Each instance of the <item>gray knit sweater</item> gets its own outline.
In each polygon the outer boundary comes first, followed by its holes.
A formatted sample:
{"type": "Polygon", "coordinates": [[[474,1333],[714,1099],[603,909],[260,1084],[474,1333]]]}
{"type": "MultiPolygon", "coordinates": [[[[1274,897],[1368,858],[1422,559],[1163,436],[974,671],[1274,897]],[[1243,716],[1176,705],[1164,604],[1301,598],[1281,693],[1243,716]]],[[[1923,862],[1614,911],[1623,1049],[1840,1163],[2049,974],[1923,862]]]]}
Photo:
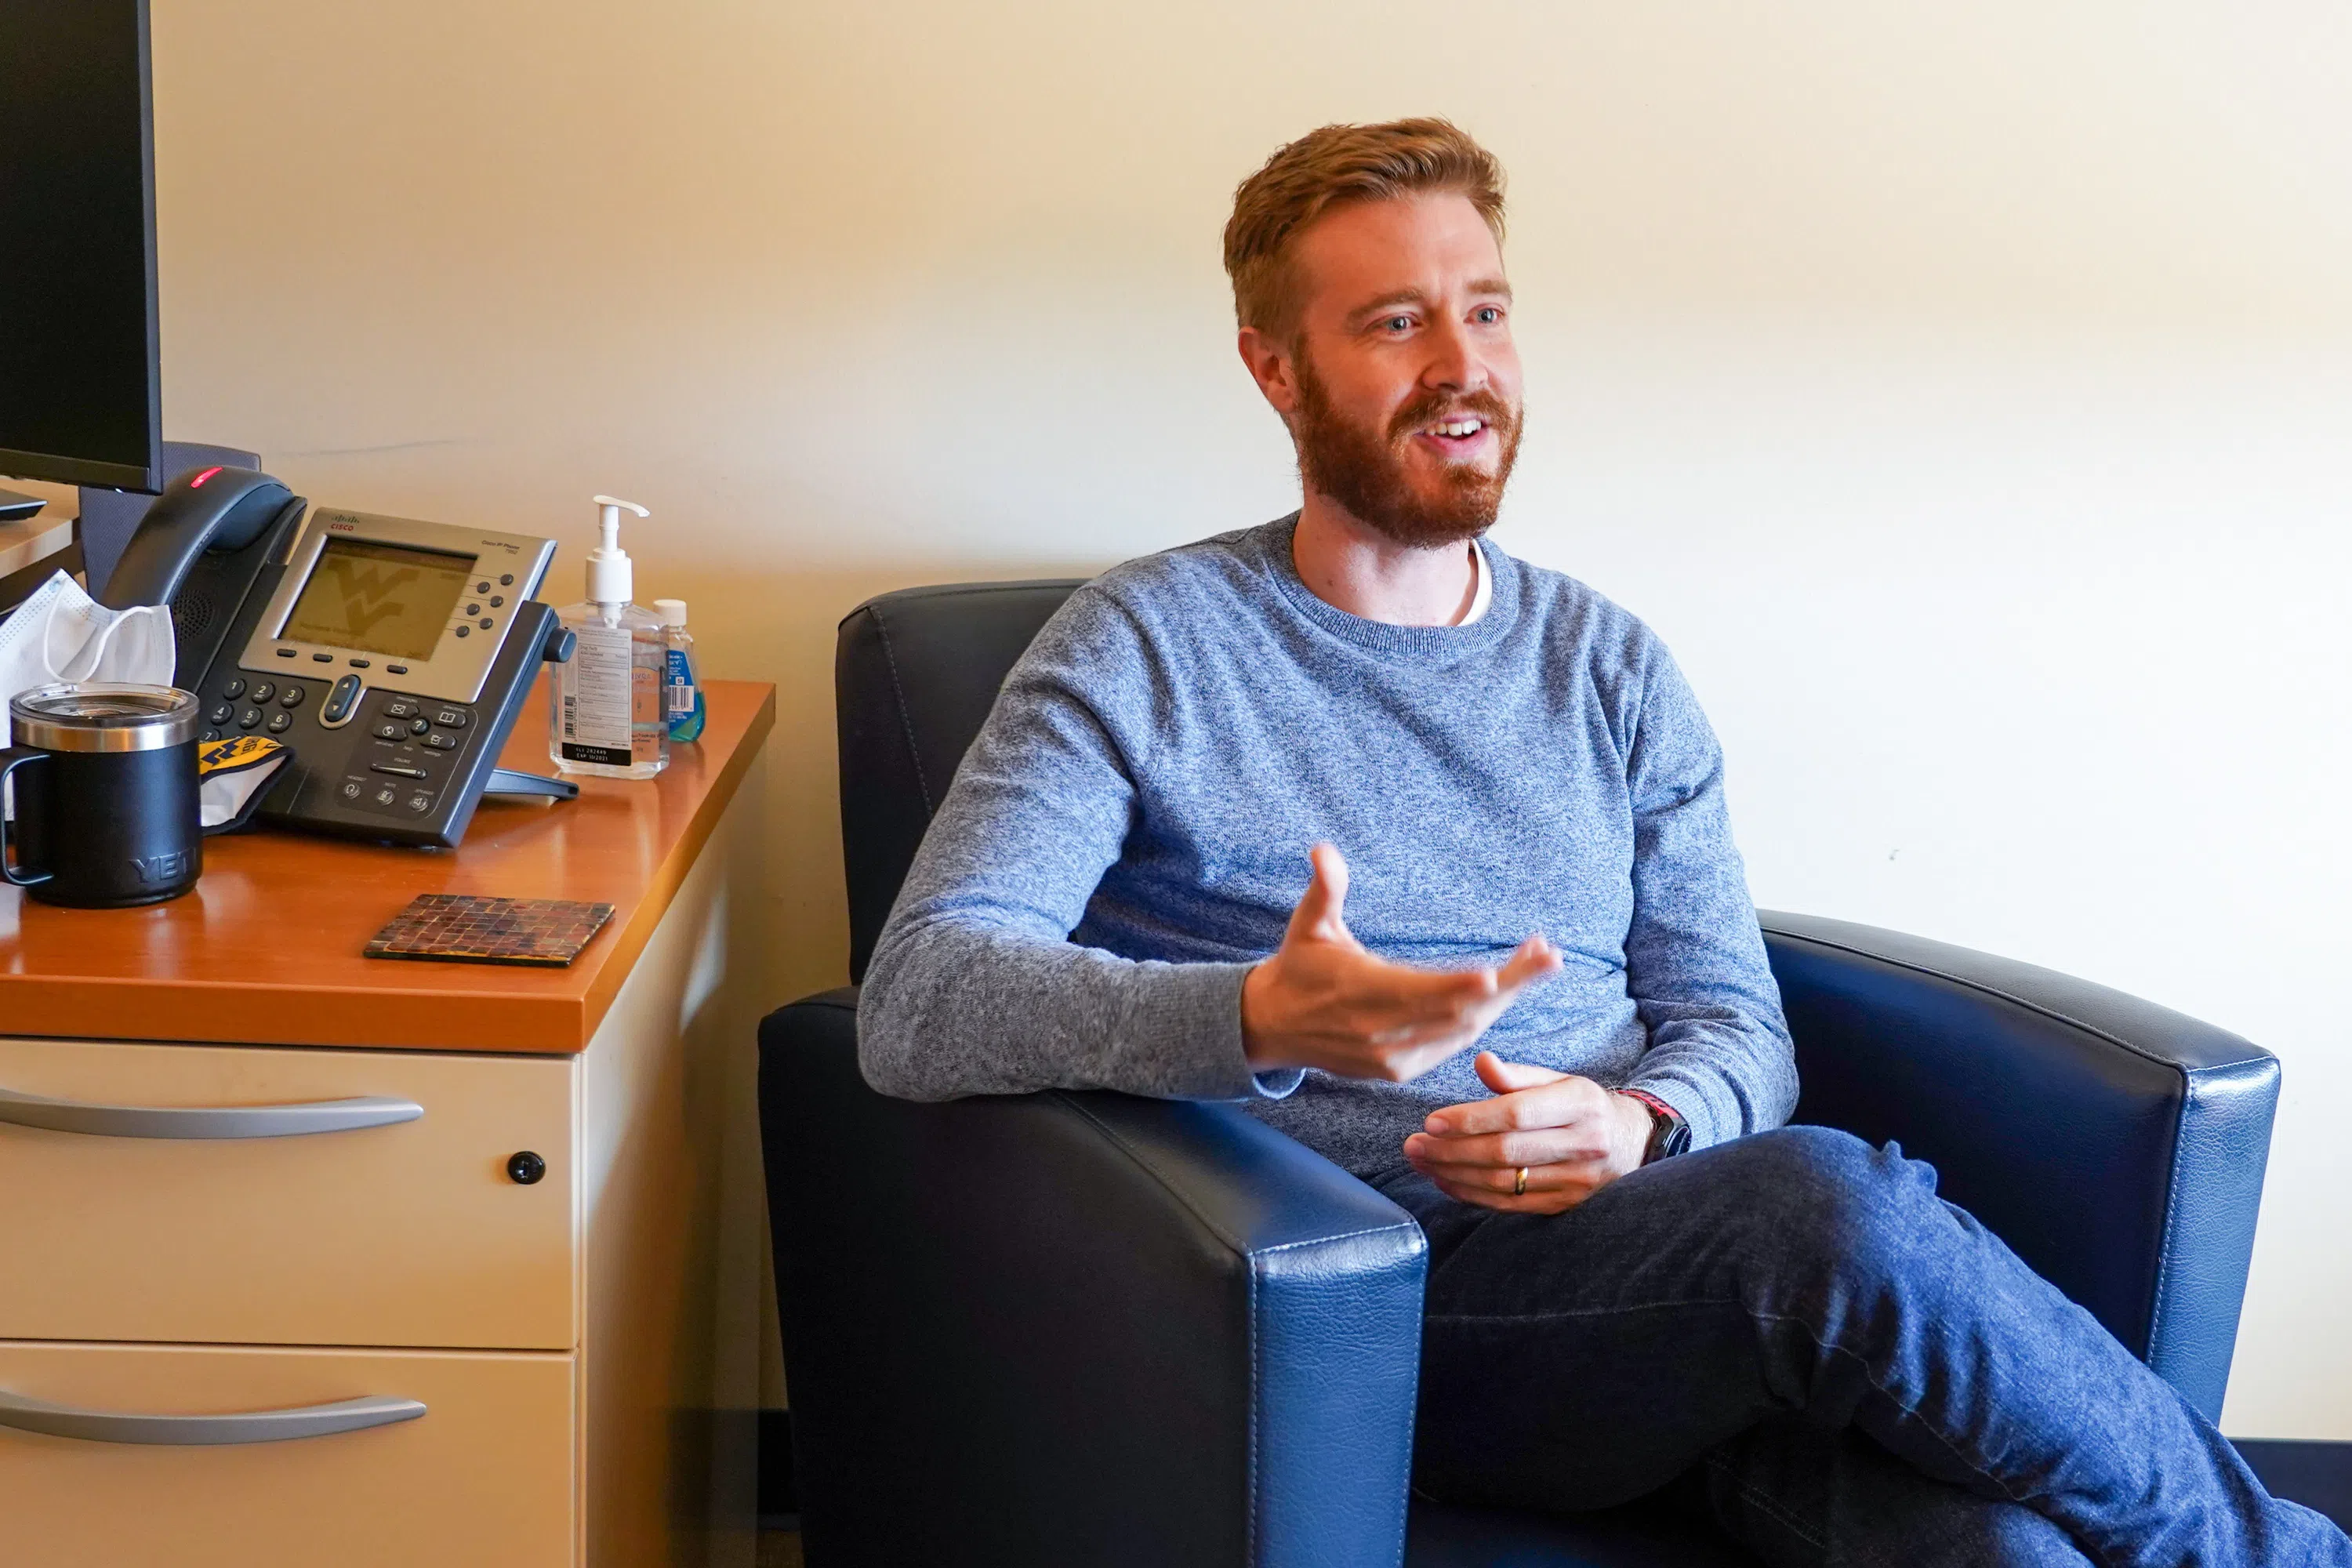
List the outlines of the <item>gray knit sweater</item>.
{"type": "Polygon", "coordinates": [[[1406,627],[1354,617],[1317,598],[1296,574],[1290,519],[1128,563],[1076,592],[1017,664],[930,826],[869,965],[858,1018],[864,1074],[881,1091],[919,1100],[1081,1086],[1165,1097],[1234,1100],[1360,1175],[1401,1163],[1400,1143],[1431,1108],[1486,1096],[1465,1052],[1405,1086],[1289,1071],[1253,1075],[1244,1057],[1238,999],[1246,968],[1278,946],[1318,839],[1338,845],[1352,871],[1345,920],[1365,946],[1392,960],[1441,968],[1494,963],[1537,931],[1561,950],[1566,968],[1520,998],[1483,1040],[1503,1056],[1652,1092],[1680,1110],[1698,1147],[1782,1123],[1797,1092],[1790,1046],[1726,816],[1717,742],[1677,668],[1648,627],[1586,586],[1482,544],[1493,584],[1488,612],[1463,627],[1406,627]]]}

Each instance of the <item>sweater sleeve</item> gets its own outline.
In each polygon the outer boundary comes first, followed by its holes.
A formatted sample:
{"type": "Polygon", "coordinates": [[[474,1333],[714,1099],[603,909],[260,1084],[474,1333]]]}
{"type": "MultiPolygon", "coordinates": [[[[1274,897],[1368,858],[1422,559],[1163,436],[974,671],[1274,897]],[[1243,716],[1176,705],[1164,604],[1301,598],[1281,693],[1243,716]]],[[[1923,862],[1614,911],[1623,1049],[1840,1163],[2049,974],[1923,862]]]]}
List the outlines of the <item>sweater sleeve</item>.
{"type": "Polygon", "coordinates": [[[1673,1106],[1689,1123],[1695,1149],[1782,1125],[1794,1108],[1798,1089],[1793,1049],[1727,815],[1720,747],[1683,675],[1662,647],[1652,645],[1627,766],[1634,833],[1633,916],[1624,944],[1628,988],[1649,1035],[1649,1045],[1628,1084],[1673,1106]]]}
{"type": "Polygon", "coordinates": [[[1126,612],[1099,590],[1083,588],[1056,615],[1014,668],[928,830],[875,950],[861,994],[858,1025],[860,1068],[877,1091],[920,1100],[1063,1088],[1100,1088],[1164,1098],[1213,1100],[1288,1093],[1300,1074],[1253,1075],[1244,1057],[1239,996],[1248,964],[1137,962],[1068,941],[1105,870],[1118,860],[1137,805],[1133,752],[1148,749],[1160,675],[1148,641],[1126,612]]]}

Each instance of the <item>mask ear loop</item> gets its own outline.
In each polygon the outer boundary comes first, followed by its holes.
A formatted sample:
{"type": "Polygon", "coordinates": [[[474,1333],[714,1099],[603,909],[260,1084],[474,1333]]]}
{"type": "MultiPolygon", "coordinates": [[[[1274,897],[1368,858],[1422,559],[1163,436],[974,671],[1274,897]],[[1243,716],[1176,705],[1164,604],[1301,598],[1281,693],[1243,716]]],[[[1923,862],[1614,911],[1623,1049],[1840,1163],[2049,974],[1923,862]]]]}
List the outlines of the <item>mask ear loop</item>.
{"type": "MultiPolygon", "coordinates": [[[[54,680],[78,682],[93,679],[117,640],[124,640],[131,628],[163,617],[169,632],[168,606],[134,606],[120,611],[105,611],[91,601],[68,609],[87,624],[103,616],[79,648],[61,664],[55,658],[54,639],[60,616],[50,614],[44,635],[43,661],[54,680]]],[[[175,634],[166,648],[176,657],[175,634]]],[[[170,671],[156,684],[170,684],[170,671]]]]}
{"type": "Polygon", "coordinates": [[[103,624],[96,624],[98,605],[68,579],[59,586],[58,597],[46,616],[41,650],[42,664],[51,681],[84,681],[97,667],[117,618],[110,616],[103,624]],[[56,655],[56,638],[61,625],[70,621],[90,629],[88,637],[62,661],[56,655]]]}
{"type": "Polygon", "coordinates": [[[163,667],[162,676],[147,684],[173,685],[176,673],[176,629],[168,605],[141,605],[121,610],[106,631],[102,651],[89,665],[93,670],[100,667],[107,654],[117,652],[113,644],[123,641],[134,657],[138,651],[138,643],[143,628],[161,626],[160,661],[163,667]]]}
{"type": "MultiPolygon", "coordinates": [[[[92,626],[89,634],[61,668],[52,658],[50,663],[58,679],[72,682],[85,681],[92,679],[123,623],[123,616],[117,614],[92,626]]],[[[87,624],[96,619],[94,603],[87,607],[76,606],[87,624]]],[[[52,616],[51,620],[52,645],[45,647],[45,657],[52,654],[54,631],[61,616],[52,616]]]]}
{"type": "Polygon", "coordinates": [[[43,649],[44,660],[57,680],[77,682],[88,679],[90,672],[96,668],[113,627],[111,624],[97,628],[61,665],[54,656],[54,640],[58,622],[64,617],[52,615],[43,649]]]}

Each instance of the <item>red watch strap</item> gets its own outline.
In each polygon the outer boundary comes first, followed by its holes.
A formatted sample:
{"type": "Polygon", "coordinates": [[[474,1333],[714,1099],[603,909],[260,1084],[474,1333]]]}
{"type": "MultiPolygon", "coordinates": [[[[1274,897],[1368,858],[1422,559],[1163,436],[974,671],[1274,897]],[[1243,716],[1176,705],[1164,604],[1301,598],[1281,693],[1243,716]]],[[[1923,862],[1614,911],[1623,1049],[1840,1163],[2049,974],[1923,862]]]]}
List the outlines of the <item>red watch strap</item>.
{"type": "Polygon", "coordinates": [[[1685,1120],[1671,1106],[1657,1097],[1643,1090],[1633,1089],[1621,1089],[1616,1092],[1641,1102],[1655,1116],[1673,1121],[1685,1120]]]}
{"type": "Polygon", "coordinates": [[[1621,1089],[1615,1092],[1640,1102],[1648,1110],[1653,1119],[1654,1135],[1644,1155],[1644,1163],[1650,1163],[1660,1144],[1654,1131],[1660,1127],[1670,1128],[1686,1124],[1685,1119],[1671,1106],[1654,1095],[1634,1089],[1621,1089]]]}

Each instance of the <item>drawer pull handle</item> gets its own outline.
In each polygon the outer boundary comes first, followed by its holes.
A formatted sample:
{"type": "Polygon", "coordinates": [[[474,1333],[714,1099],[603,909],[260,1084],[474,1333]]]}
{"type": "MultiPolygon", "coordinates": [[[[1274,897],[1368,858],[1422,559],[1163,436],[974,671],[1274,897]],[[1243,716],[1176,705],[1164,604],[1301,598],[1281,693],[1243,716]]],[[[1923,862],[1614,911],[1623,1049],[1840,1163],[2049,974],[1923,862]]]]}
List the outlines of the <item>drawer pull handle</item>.
{"type": "Polygon", "coordinates": [[[247,1445],[318,1437],[414,1420],[425,1415],[427,1407],[419,1401],[374,1395],[304,1407],[221,1415],[160,1415],[122,1413],[63,1406],[0,1391],[0,1426],[56,1436],[110,1443],[176,1446],[247,1445]]]}
{"type": "Polygon", "coordinates": [[[413,1101],[384,1097],[363,1097],[316,1102],[228,1107],[149,1107],[111,1105],[51,1099],[0,1088],[0,1122],[84,1135],[180,1140],[268,1138],[342,1131],[395,1124],[421,1119],[424,1108],[413,1101]]]}

